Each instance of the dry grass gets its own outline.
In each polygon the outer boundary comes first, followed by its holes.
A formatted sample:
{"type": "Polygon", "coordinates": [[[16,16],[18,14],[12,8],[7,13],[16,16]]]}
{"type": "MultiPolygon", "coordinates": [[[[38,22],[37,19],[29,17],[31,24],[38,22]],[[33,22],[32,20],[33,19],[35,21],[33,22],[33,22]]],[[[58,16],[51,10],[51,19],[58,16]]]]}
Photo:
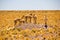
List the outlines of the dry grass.
{"type": "MultiPolygon", "coordinates": [[[[31,11],[26,10],[26,11],[0,11],[0,40],[44,40],[45,38],[46,40],[55,40],[56,39],[56,40],[60,40],[60,11],[59,10],[52,11],[52,10],[42,11],[42,10],[36,10],[36,11],[31,10],[31,11]],[[37,25],[41,24],[42,25],[41,28],[38,29],[37,28],[34,28],[35,26],[32,29],[28,29],[28,28],[24,30],[20,28],[15,28],[15,26],[14,26],[14,21],[15,19],[20,19],[23,15],[34,14],[37,16],[37,25]],[[44,28],[45,18],[44,17],[45,15],[47,16],[47,25],[50,26],[46,29],[46,28],[44,28]],[[42,24],[43,24],[43,25],[42,24]],[[42,27],[43,26],[43,27],[42,27]]],[[[30,26],[26,26],[26,27],[30,27],[30,26]]],[[[24,28],[24,26],[22,28],[24,28]]],[[[32,21],[33,22],[33,20],[32,21]]],[[[23,25],[23,24],[22,25],[23,25]]],[[[37,26],[38,27],[38,26],[37,26]]]]}

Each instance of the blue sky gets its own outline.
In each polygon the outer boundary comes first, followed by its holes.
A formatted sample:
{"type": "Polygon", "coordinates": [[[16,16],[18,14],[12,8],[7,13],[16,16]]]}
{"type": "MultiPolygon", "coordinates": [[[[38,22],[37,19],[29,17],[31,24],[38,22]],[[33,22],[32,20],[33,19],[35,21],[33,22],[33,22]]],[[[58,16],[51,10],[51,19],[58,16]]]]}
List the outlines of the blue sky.
{"type": "Polygon", "coordinates": [[[60,0],[0,0],[0,10],[60,10],[60,0]]]}

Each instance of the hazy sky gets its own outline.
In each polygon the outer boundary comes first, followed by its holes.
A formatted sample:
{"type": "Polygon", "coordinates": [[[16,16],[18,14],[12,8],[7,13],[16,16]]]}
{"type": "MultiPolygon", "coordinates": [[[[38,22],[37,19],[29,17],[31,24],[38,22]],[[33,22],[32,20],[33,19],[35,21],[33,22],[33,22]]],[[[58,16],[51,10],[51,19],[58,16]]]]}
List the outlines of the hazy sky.
{"type": "Polygon", "coordinates": [[[0,0],[0,10],[60,10],[60,0],[0,0]]]}

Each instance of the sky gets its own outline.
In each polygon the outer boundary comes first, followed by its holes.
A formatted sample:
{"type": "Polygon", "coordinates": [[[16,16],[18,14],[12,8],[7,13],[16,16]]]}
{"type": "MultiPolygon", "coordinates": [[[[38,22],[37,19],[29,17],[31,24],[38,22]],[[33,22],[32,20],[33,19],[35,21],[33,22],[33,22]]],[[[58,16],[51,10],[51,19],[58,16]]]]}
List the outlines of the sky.
{"type": "Polygon", "coordinates": [[[0,0],[0,10],[60,10],[60,0],[0,0]]]}

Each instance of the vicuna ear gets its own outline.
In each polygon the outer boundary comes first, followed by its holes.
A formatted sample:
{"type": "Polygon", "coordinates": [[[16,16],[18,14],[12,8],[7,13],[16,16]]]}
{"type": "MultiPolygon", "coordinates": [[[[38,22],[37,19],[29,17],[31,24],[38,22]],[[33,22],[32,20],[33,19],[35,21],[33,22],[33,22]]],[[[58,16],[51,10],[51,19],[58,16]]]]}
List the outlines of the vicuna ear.
{"type": "Polygon", "coordinates": [[[16,19],[15,21],[14,19],[14,27],[17,23],[17,21],[20,22],[20,19],[16,19]]]}

